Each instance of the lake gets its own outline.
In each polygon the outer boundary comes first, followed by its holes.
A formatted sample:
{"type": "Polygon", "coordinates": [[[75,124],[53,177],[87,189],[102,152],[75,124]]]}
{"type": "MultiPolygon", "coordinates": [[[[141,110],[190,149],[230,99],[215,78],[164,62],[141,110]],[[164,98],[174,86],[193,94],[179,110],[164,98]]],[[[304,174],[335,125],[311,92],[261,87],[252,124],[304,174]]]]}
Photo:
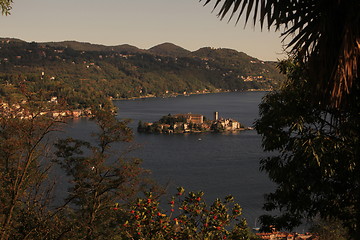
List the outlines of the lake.
{"type": "MultiPolygon", "coordinates": [[[[244,131],[233,133],[221,133],[179,134],[170,135],[156,134],[140,134],[135,131],[139,120],[151,122],[159,120],[163,115],[181,113],[187,113],[202,114],[209,119],[213,119],[214,111],[219,112],[219,116],[225,118],[232,118],[247,126],[252,126],[258,115],[258,105],[266,92],[235,92],[231,93],[224,93],[184,96],[180,96],[172,98],[155,98],[114,101],[118,109],[118,118],[134,120],[130,125],[134,130],[136,142],[142,147],[131,153],[132,155],[143,159],[143,167],[151,170],[153,178],[161,184],[168,185],[169,192],[175,192],[177,186],[182,186],[188,191],[204,191],[206,200],[209,204],[216,198],[222,198],[229,194],[233,195],[235,199],[243,208],[244,215],[250,226],[254,226],[255,221],[262,213],[263,195],[273,190],[274,186],[264,173],[259,172],[259,159],[265,156],[261,148],[261,137],[254,131],[244,131]]],[[[94,124],[85,119],[71,121],[67,131],[76,137],[88,135],[94,129],[94,124]]]]}

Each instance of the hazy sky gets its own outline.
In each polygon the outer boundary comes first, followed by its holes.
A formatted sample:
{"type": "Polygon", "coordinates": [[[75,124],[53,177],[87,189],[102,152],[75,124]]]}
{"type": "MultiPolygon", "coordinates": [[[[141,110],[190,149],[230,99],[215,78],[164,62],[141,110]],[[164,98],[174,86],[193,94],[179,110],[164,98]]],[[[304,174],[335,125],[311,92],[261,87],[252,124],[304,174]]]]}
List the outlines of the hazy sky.
{"type": "Polygon", "coordinates": [[[242,22],[235,26],[235,21],[227,22],[227,20],[220,21],[212,10],[213,4],[205,7],[197,0],[14,0],[13,8],[10,16],[0,16],[0,36],[18,38],[29,42],[34,41],[39,42],[73,40],[108,45],[130,44],[140,48],[147,49],[161,43],[170,42],[189,50],[194,51],[201,47],[232,48],[246,53],[262,60],[274,60],[283,58],[281,38],[279,32],[255,29],[249,24],[244,30],[244,23],[242,22]]]}

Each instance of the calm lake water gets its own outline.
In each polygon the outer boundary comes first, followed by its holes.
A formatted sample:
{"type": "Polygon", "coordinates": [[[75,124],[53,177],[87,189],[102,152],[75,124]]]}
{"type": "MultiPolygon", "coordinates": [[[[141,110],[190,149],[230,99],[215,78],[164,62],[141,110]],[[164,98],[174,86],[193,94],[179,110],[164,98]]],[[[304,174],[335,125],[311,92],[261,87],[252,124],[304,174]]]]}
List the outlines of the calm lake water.
{"type": "MultiPolygon", "coordinates": [[[[233,195],[236,201],[243,207],[244,215],[250,226],[254,226],[255,221],[262,213],[263,195],[273,190],[274,186],[264,173],[259,172],[259,159],[265,156],[261,148],[261,137],[254,131],[244,131],[236,133],[227,133],[223,134],[209,133],[180,135],[140,134],[135,131],[139,120],[152,122],[160,119],[163,115],[179,113],[190,113],[202,114],[212,120],[214,111],[218,111],[220,117],[232,118],[242,123],[246,126],[252,126],[258,115],[258,105],[265,94],[264,92],[235,92],[231,93],[208,94],[204,95],[181,96],[174,98],[157,98],[119,101],[115,101],[120,119],[132,119],[133,121],[130,125],[134,130],[136,142],[142,147],[131,153],[132,155],[143,159],[143,166],[151,170],[153,178],[161,184],[168,185],[169,192],[174,192],[178,186],[182,186],[188,191],[204,191],[208,204],[216,198],[222,198],[229,194],[233,195]]],[[[81,136],[88,137],[90,132],[95,129],[93,123],[85,119],[70,122],[67,132],[74,136],[81,136]]]]}

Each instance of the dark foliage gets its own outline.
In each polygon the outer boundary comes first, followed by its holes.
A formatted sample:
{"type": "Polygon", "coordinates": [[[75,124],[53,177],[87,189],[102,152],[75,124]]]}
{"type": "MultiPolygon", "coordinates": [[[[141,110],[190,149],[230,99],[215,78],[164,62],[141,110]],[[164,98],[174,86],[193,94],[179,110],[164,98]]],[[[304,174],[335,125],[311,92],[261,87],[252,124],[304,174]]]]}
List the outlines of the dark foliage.
{"type": "Polygon", "coordinates": [[[341,220],[344,226],[348,228],[353,239],[359,239],[360,203],[359,199],[360,179],[359,157],[360,149],[360,117],[359,85],[356,86],[356,91],[351,96],[352,100],[345,111],[322,106],[312,100],[313,93],[307,81],[306,68],[301,64],[290,60],[280,63],[281,70],[289,76],[285,85],[279,90],[268,94],[260,105],[260,118],[256,123],[256,129],[263,137],[263,150],[273,153],[271,157],[266,158],[261,161],[261,167],[277,185],[276,191],[267,195],[265,207],[266,210],[282,210],[283,215],[275,218],[263,218],[269,224],[274,224],[280,227],[291,228],[297,225],[305,218],[311,219],[317,216],[324,218],[333,218],[341,220]]]}

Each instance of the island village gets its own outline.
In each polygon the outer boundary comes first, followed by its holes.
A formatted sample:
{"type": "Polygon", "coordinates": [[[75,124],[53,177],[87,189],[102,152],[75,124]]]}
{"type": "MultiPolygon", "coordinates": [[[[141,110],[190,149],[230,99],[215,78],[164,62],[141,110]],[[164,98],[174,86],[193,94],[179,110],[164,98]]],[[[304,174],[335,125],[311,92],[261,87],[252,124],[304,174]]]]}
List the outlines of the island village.
{"type": "Polygon", "coordinates": [[[184,114],[179,114],[163,116],[160,120],[152,123],[148,122],[139,122],[138,129],[139,132],[152,133],[165,133],[169,134],[174,133],[190,133],[213,132],[230,132],[244,130],[250,130],[251,128],[246,128],[239,122],[233,119],[229,119],[219,118],[219,112],[214,112],[213,120],[207,120],[206,117],[200,114],[194,114],[190,113],[184,114]]]}

